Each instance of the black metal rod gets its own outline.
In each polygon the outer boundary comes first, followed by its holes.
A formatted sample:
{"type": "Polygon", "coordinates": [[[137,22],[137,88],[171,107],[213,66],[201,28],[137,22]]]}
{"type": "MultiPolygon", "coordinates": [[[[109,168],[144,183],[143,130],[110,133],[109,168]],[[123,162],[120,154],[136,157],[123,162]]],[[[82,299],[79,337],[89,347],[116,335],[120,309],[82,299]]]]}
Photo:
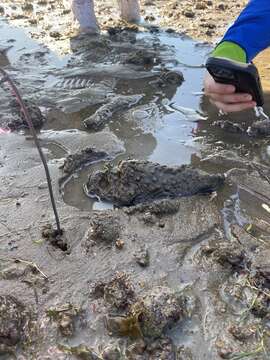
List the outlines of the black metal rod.
{"type": "Polygon", "coordinates": [[[37,148],[44,167],[50,196],[52,206],[55,217],[58,235],[62,233],[58,214],[55,200],[52,187],[52,183],[49,170],[46,159],[44,155],[41,147],[34,127],[28,110],[24,103],[24,102],[16,86],[13,81],[7,73],[6,71],[0,68],[0,72],[3,76],[2,82],[7,82],[10,86],[15,95],[18,102],[21,107],[23,113],[32,135],[37,148]]]}

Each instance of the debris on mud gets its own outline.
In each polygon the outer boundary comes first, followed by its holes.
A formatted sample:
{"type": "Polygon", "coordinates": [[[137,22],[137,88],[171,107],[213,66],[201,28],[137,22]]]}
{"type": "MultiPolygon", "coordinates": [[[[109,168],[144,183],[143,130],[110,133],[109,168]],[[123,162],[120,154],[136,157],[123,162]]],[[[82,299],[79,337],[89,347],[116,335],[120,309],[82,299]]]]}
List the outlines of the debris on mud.
{"type": "Polygon", "coordinates": [[[75,329],[75,320],[78,315],[79,315],[80,311],[80,309],[76,307],[71,304],[64,304],[64,305],[57,307],[53,307],[49,308],[46,312],[49,317],[56,322],[60,331],[62,335],[66,337],[70,337],[74,335],[75,329]]]}
{"type": "Polygon", "coordinates": [[[159,10],[162,24],[173,28],[180,32],[184,32],[190,36],[204,40],[222,36],[229,23],[239,14],[239,10],[246,4],[246,0],[240,0],[234,3],[229,6],[224,2],[207,1],[207,0],[200,1],[186,0],[180,2],[178,1],[172,0],[165,3],[161,2],[159,6],[159,10]]]}
{"type": "Polygon", "coordinates": [[[58,348],[63,352],[71,355],[75,355],[78,359],[85,360],[103,360],[94,350],[88,347],[84,344],[81,344],[77,346],[71,346],[60,344],[59,343],[58,348]]]}
{"type": "Polygon", "coordinates": [[[158,78],[158,79],[151,81],[151,84],[156,85],[161,88],[171,86],[181,86],[184,81],[184,77],[182,72],[180,71],[175,71],[164,69],[163,69],[160,74],[158,78]]]}
{"type": "Polygon", "coordinates": [[[97,131],[101,129],[110,121],[112,117],[117,111],[121,111],[126,110],[138,104],[143,97],[142,95],[131,95],[129,96],[122,95],[114,97],[111,101],[104,105],[99,108],[94,114],[87,118],[83,122],[85,127],[91,130],[97,131]]]}
{"type": "Polygon", "coordinates": [[[114,245],[119,238],[121,231],[121,227],[118,216],[114,212],[104,211],[106,212],[94,213],[90,221],[90,226],[89,230],[86,235],[84,243],[87,251],[91,250],[90,249],[91,245],[104,243],[108,245],[109,244],[114,245]]]}
{"type": "Polygon", "coordinates": [[[206,173],[188,166],[174,167],[169,167],[146,161],[132,160],[127,161],[120,161],[118,165],[112,168],[108,167],[104,170],[95,172],[89,176],[87,187],[89,195],[97,196],[102,199],[110,201],[115,205],[120,206],[129,206],[153,201],[164,198],[175,198],[185,196],[190,196],[201,193],[209,193],[219,188],[224,182],[224,176],[220,174],[212,175],[206,173]]]}
{"type": "Polygon", "coordinates": [[[50,224],[48,224],[42,228],[42,237],[46,239],[48,243],[52,245],[52,246],[61,250],[67,253],[71,252],[70,251],[70,248],[67,242],[64,231],[63,230],[61,234],[59,234],[57,230],[53,228],[54,227],[50,224]]]}
{"type": "Polygon", "coordinates": [[[224,120],[220,120],[213,122],[213,126],[215,126],[219,127],[223,130],[229,133],[244,133],[245,131],[243,127],[239,124],[231,122],[232,121],[224,120]]]}
{"type": "Polygon", "coordinates": [[[236,269],[240,269],[245,267],[246,265],[246,256],[245,252],[243,248],[239,243],[235,242],[232,242],[226,241],[222,243],[219,243],[217,247],[213,252],[212,254],[214,259],[220,264],[224,266],[229,264],[232,268],[236,269]]]}
{"type": "Polygon", "coordinates": [[[251,162],[239,156],[234,152],[225,150],[221,151],[218,151],[201,159],[200,163],[204,164],[211,165],[209,166],[222,167],[221,166],[229,170],[234,168],[241,169],[246,169],[250,168],[251,164],[251,162]]]}
{"type": "Polygon", "coordinates": [[[176,350],[172,340],[166,337],[157,340],[151,343],[147,346],[146,354],[148,354],[149,358],[149,359],[154,360],[164,359],[169,360],[175,360],[176,358],[176,350]]]}
{"type": "Polygon", "coordinates": [[[127,58],[123,61],[123,63],[127,64],[138,65],[136,66],[152,67],[156,62],[156,61],[155,57],[151,54],[144,53],[146,52],[142,50],[138,50],[138,51],[133,52],[135,53],[128,54],[127,58]]]}
{"type": "Polygon", "coordinates": [[[134,289],[130,280],[129,276],[125,273],[121,272],[117,272],[109,281],[99,281],[95,283],[91,284],[91,292],[92,296],[98,298],[102,297],[104,300],[106,305],[111,309],[115,311],[122,311],[127,309],[133,303],[135,298],[136,298],[134,289]]]}
{"type": "Polygon", "coordinates": [[[108,315],[106,318],[106,324],[107,328],[113,335],[126,336],[133,338],[141,337],[154,340],[162,337],[167,330],[175,326],[178,322],[184,318],[186,314],[185,303],[186,299],[184,295],[176,292],[167,287],[155,287],[145,295],[138,298],[130,307],[129,311],[123,315],[108,315]]]}
{"type": "Polygon", "coordinates": [[[268,120],[262,120],[264,121],[259,121],[255,122],[250,126],[248,130],[248,134],[251,136],[266,136],[270,135],[270,121],[268,120]]]}
{"type": "Polygon", "coordinates": [[[125,315],[108,314],[105,318],[105,325],[110,335],[114,336],[125,337],[129,337],[134,339],[139,338],[143,336],[140,328],[137,316],[137,314],[125,315]]]}
{"type": "Polygon", "coordinates": [[[86,148],[79,152],[74,154],[68,155],[64,162],[63,166],[61,167],[65,175],[68,176],[72,174],[77,170],[78,170],[82,167],[94,162],[108,158],[108,154],[106,152],[97,150],[97,149],[89,147],[86,148]]]}
{"type": "Polygon", "coordinates": [[[258,250],[254,255],[252,261],[252,266],[256,271],[258,275],[259,275],[257,279],[257,283],[260,283],[263,287],[268,288],[270,288],[270,256],[269,258],[270,253],[269,250],[261,250],[261,248],[259,252],[258,250]]]}
{"type": "Polygon", "coordinates": [[[102,355],[103,360],[121,360],[122,356],[121,351],[117,345],[112,345],[107,347],[103,350],[102,355]]]}
{"type": "Polygon", "coordinates": [[[37,287],[42,288],[45,293],[48,283],[48,277],[41,271],[37,265],[29,261],[24,260],[14,258],[16,259],[5,259],[0,267],[0,280],[19,280],[30,285],[37,287]]]}
{"type": "Polygon", "coordinates": [[[164,337],[160,338],[160,339],[148,342],[146,342],[142,339],[138,340],[127,348],[125,354],[127,360],[147,359],[156,360],[164,359],[169,360],[176,360],[176,349],[173,343],[170,338],[164,337]]]}
{"type": "Polygon", "coordinates": [[[230,334],[232,334],[234,338],[240,341],[245,341],[249,340],[256,335],[256,325],[245,326],[235,325],[231,325],[228,330],[230,334]]]}
{"type": "MultiPolygon", "coordinates": [[[[10,47],[6,48],[7,49],[0,48],[0,66],[3,67],[9,65],[9,63],[10,63],[8,58],[7,53],[10,48],[10,47]]],[[[1,6],[0,8],[0,16],[1,14],[1,6]]]]}
{"type": "Polygon", "coordinates": [[[127,348],[125,354],[128,360],[138,359],[141,357],[138,357],[144,354],[147,347],[147,346],[146,342],[142,339],[138,339],[138,340],[129,346],[127,348]]]}
{"type": "MultiPolygon", "coordinates": [[[[10,103],[11,110],[13,117],[12,115],[12,120],[8,123],[8,127],[12,130],[17,130],[23,128],[28,128],[28,125],[24,115],[16,99],[13,99],[10,103]]],[[[45,117],[42,114],[38,106],[37,106],[33,103],[27,100],[24,100],[25,104],[30,116],[33,123],[34,128],[40,129],[43,125],[45,121],[45,117]]]]}
{"type": "Polygon", "coordinates": [[[147,294],[138,300],[131,308],[131,314],[136,314],[141,331],[144,337],[149,338],[158,338],[163,335],[166,330],[172,327],[180,320],[184,317],[185,310],[183,307],[183,294],[179,294],[167,287],[155,287],[147,294]]]}
{"type": "Polygon", "coordinates": [[[143,244],[140,248],[135,251],[134,256],[134,257],[136,261],[141,267],[145,267],[149,266],[150,260],[149,252],[146,246],[144,245],[143,244]]]}
{"type": "Polygon", "coordinates": [[[9,353],[13,350],[11,347],[16,345],[25,339],[27,330],[26,328],[28,323],[30,319],[26,307],[14,297],[10,295],[0,295],[0,355],[6,352],[9,353]]]}

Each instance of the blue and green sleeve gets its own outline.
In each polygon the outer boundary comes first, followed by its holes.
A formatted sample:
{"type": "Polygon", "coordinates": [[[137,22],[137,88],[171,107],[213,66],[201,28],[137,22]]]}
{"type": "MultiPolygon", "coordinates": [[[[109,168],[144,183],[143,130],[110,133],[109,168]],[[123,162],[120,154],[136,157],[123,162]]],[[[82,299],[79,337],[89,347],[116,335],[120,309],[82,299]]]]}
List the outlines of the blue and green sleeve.
{"type": "Polygon", "coordinates": [[[260,52],[270,46],[270,0],[250,0],[250,1],[233,25],[229,28],[221,42],[215,50],[213,54],[215,56],[221,56],[230,58],[244,62],[250,62],[260,52]]]}

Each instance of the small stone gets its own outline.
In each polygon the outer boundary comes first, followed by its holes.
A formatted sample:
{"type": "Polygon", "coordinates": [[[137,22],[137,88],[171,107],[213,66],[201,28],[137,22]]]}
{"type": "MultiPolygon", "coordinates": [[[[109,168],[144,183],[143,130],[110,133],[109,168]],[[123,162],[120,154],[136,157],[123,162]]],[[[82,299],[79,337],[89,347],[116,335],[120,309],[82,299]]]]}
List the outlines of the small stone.
{"type": "Polygon", "coordinates": [[[217,9],[224,11],[225,10],[229,7],[223,3],[220,3],[217,7],[217,9]]]}
{"type": "Polygon", "coordinates": [[[152,21],[156,20],[155,16],[151,15],[147,15],[145,18],[146,21],[152,21]]]}
{"type": "Polygon", "coordinates": [[[134,257],[136,261],[141,267],[145,267],[149,266],[150,259],[148,250],[145,245],[143,245],[134,253],[134,257]]]}
{"type": "Polygon", "coordinates": [[[194,18],[195,17],[195,13],[191,10],[187,10],[183,12],[183,15],[187,17],[188,18],[194,18]]]}
{"type": "Polygon", "coordinates": [[[115,243],[116,247],[120,250],[123,249],[125,243],[124,242],[124,241],[119,239],[119,241],[118,239],[115,243]]]}
{"type": "Polygon", "coordinates": [[[29,24],[33,25],[37,25],[38,23],[37,19],[31,18],[33,19],[29,19],[29,24]]]}
{"type": "Polygon", "coordinates": [[[65,15],[70,14],[71,10],[72,9],[64,9],[62,13],[62,15],[65,15]]]}
{"type": "Polygon", "coordinates": [[[52,31],[49,33],[50,37],[57,39],[58,39],[62,36],[61,35],[58,31],[52,31]]]}

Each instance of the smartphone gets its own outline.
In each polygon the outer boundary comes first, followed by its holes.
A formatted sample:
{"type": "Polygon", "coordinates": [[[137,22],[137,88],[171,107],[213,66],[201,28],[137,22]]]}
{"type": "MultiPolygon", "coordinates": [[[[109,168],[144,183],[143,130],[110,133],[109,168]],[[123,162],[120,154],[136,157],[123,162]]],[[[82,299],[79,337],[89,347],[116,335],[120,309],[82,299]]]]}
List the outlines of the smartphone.
{"type": "Polygon", "coordinates": [[[251,94],[253,99],[257,104],[257,106],[262,107],[264,104],[264,98],[260,78],[258,71],[256,67],[253,63],[243,63],[220,57],[210,57],[207,61],[206,66],[207,70],[215,80],[218,83],[234,85],[236,88],[236,92],[241,93],[247,93],[251,94]]]}

